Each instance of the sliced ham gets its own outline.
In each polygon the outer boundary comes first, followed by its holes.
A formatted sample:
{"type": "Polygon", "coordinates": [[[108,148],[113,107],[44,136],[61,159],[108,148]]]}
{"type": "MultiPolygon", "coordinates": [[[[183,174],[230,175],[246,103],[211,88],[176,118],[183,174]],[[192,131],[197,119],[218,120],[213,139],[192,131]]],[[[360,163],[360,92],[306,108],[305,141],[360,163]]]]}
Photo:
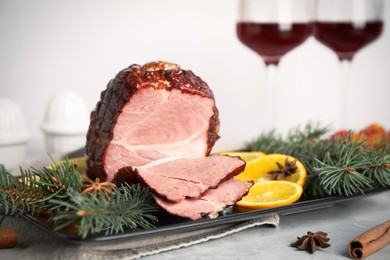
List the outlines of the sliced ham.
{"type": "Polygon", "coordinates": [[[204,214],[213,215],[221,211],[228,206],[233,205],[245,195],[248,193],[249,189],[253,184],[252,182],[245,182],[232,178],[222,183],[216,188],[210,189],[201,197],[197,199],[190,199],[188,198],[176,203],[169,201],[158,196],[154,195],[155,200],[160,207],[171,214],[184,218],[195,220],[201,219],[204,214]]]}
{"type": "Polygon", "coordinates": [[[162,159],[146,165],[136,168],[136,173],[141,182],[145,183],[153,192],[166,199],[173,202],[178,202],[186,198],[198,198],[207,190],[218,186],[223,181],[229,179],[242,172],[245,168],[246,163],[240,157],[220,156],[215,155],[207,157],[195,158],[162,159]]]}
{"type": "Polygon", "coordinates": [[[111,180],[120,168],[129,166],[138,167],[162,158],[181,157],[203,157],[209,154],[218,136],[219,126],[218,111],[215,105],[214,96],[206,83],[190,71],[181,69],[177,64],[165,62],[152,62],[142,66],[135,64],[119,72],[115,78],[110,81],[106,89],[101,95],[101,99],[92,113],[87,138],[86,148],[88,169],[87,174],[90,179],[111,180]]]}

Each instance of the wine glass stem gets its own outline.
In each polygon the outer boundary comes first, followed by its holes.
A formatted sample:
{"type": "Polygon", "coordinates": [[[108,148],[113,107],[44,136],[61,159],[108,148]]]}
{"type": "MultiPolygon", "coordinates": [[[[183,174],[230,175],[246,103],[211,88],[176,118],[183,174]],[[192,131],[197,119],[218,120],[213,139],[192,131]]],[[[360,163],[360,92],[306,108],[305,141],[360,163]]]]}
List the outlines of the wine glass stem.
{"type": "Polygon", "coordinates": [[[340,128],[346,129],[347,125],[347,120],[349,95],[350,73],[351,61],[342,59],[341,62],[341,105],[340,109],[341,117],[340,128]]]}
{"type": "Polygon", "coordinates": [[[266,116],[267,114],[266,129],[269,130],[274,130],[276,127],[276,108],[275,104],[276,98],[276,83],[277,65],[272,64],[268,64],[266,67],[266,75],[267,79],[266,86],[266,116]]]}

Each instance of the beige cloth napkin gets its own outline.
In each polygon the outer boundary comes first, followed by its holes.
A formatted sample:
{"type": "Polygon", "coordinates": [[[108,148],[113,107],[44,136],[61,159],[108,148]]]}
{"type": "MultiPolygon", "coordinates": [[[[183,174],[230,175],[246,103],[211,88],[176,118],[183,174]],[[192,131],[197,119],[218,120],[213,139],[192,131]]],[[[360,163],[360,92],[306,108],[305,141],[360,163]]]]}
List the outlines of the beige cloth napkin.
{"type": "Polygon", "coordinates": [[[10,228],[17,229],[19,238],[17,248],[5,249],[0,250],[0,259],[41,259],[96,259],[100,260],[111,259],[136,259],[145,256],[152,255],[201,243],[215,239],[222,239],[227,236],[249,228],[265,225],[270,226],[277,227],[279,223],[279,217],[276,213],[268,216],[262,217],[244,222],[219,226],[211,228],[180,233],[176,233],[162,236],[144,237],[146,238],[116,240],[111,242],[99,242],[95,244],[75,244],[63,241],[37,227],[20,216],[7,216],[3,221],[1,228],[10,228]]]}

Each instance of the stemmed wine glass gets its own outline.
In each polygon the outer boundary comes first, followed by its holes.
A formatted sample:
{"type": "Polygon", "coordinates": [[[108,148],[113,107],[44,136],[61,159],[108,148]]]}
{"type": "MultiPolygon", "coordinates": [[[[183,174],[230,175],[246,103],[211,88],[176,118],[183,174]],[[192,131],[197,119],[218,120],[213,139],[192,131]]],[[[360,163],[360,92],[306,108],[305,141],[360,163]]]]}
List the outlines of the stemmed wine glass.
{"type": "Polygon", "coordinates": [[[282,56],[302,43],[308,38],[311,33],[311,13],[309,0],[240,0],[239,5],[239,19],[236,26],[237,36],[241,42],[262,57],[266,65],[267,70],[266,72],[267,76],[266,99],[267,128],[274,129],[276,121],[275,100],[275,85],[277,66],[282,56]]]}
{"type": "Polygon", "coordinates": [[[341,63],[341,92],[341,97],[340,112],[341,118],[339,123],[341,127],[345,128],[347,123],[347,115],[348,91],[350,68],[352,60],[355,54],[362,48],[379,37],[382,31],[383,23],[382,18],[383,0],[316,0],[315,19],[313,31],[314,36],[318,41],[332,49],[337,55],[341,63]]]}

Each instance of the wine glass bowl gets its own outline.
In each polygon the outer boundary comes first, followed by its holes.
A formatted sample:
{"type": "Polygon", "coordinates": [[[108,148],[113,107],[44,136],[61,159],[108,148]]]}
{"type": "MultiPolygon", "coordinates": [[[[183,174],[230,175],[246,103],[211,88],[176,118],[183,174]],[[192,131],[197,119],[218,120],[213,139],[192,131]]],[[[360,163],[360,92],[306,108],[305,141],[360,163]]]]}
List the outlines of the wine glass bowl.
{"type": "Polygon", "coordinates": [[[313,24],[313,35],[318,41],[331,49],[338,57],[341,64],[341,68],[340,109],[340,117],[336,123],[336,127],[347,128],[347,117],[349,78],[351,63],[357,52],[375,40],[381,35],[383,28],[383,20],[382,16],[383,10],[383,0],[316,0],[315,13],[315,20],[313,24]]]}
{"type": "Polygon", "coordinates": [[[273,64],[277,66],[282,56],[302,43],[310,36],[311,27],[309,23],[295,23],[291,24],[291,28],[288,30],[283,30],[279,29],[280,25],[275,22],[262,23],[256,22],[237,22],[237,34],[240,41],[255,52],[262,57],[266,65],[273,64]]]}
{"type": "Polygon", "coordinates": [[[313,34],[315,38],[335,52],[340,60],[351,60],[358,51],[379,37],[382,32],[383,25],[382,16],[383,2],[379,0],[318,0],[316,10],[316,19],[313,28],[313,34]]]}
{"type": "Polygon", "coordinates": [[[243,44],[252,50],[262,58],[266,65],[266,74],[267,78],[266,89],[266,127],[270,130],[274,130],[276,122],[275,101],[275,89],[276,69],[281,58],[287,53],[305,41],[311,35],[311,19],[310,0],[240,0],[239,5],[239,18],[236,27],[237,37],[243,44]]]}

